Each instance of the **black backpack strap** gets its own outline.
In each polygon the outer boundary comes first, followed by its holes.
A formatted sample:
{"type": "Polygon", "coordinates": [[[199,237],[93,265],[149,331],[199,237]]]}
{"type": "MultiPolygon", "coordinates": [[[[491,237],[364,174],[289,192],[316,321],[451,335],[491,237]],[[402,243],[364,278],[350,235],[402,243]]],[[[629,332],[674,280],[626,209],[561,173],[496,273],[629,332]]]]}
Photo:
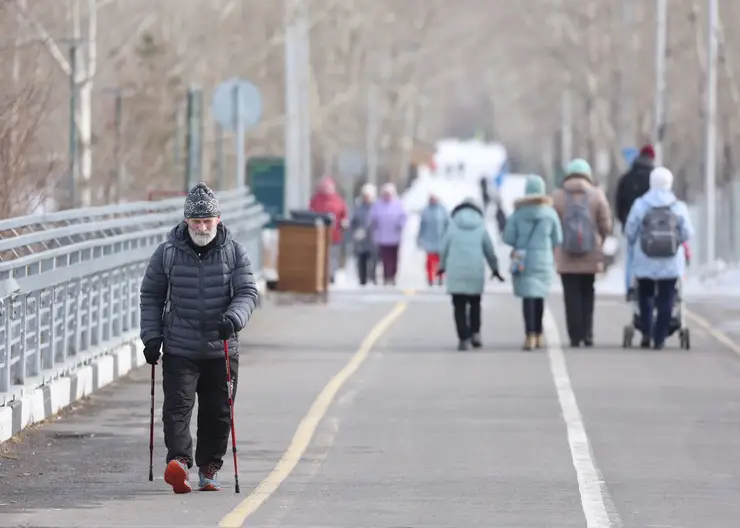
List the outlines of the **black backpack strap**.
{"type": "Polygon", "coordinates": [[[174,265],[175,249],[174,245],[169,241],[165,243],[163,254],[163,266],[167,281],[167,290],[165,302],[164,315],[171,311],[172,306],[171,301],[171,277],[172,269],[174,265]]]}

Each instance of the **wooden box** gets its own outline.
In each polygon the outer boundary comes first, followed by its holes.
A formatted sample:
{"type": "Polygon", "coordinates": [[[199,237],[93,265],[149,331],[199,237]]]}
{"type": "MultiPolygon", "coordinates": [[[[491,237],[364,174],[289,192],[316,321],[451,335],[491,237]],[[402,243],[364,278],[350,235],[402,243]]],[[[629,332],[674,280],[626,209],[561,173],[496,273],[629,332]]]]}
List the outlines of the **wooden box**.
{"type": "Polygon", "coordinates": [[[278,276],[277,291],[286,292],[312,294],[328,292],[329,280],[329,258],[330,230],[320,219],[313,222],[290,220],[283,220],[278,222],[279,235],[277,272],[278,276]]]}

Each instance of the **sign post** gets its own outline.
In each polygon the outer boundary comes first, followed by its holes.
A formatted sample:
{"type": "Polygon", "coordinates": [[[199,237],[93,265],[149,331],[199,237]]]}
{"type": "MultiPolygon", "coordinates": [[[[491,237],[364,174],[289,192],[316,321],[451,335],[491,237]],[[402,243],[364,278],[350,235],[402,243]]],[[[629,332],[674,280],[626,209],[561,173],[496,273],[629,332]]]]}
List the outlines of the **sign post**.
{"type": "Polygon", "coordinates": [[[257,125],[261,121],[263,108],[262,99],[259,89],[247,80],[235,77],[222,82],[215,91],[212,102],[212,112],[216,121],[223,129],[235,132],[235,149],[236,154],[235,183],[237,188],[243,187],[245,183],[244,171],[246,170],[245,155],[245,134],[248,129],[257,125]]]}

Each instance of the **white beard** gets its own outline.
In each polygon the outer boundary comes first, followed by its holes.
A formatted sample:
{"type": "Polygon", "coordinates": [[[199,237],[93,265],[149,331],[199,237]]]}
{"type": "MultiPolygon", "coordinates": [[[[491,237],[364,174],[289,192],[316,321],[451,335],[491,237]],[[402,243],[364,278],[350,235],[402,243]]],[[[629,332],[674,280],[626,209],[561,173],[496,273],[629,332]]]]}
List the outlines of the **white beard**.
{"type": "Polygon", "coordinates": [[[194,243],[198,246],[202,247],[207,245],[214,240],[217,234],[217,229],[204,233],[200,232],[196,232],[189,228],[188,229],[189,235],[194,243]]]}

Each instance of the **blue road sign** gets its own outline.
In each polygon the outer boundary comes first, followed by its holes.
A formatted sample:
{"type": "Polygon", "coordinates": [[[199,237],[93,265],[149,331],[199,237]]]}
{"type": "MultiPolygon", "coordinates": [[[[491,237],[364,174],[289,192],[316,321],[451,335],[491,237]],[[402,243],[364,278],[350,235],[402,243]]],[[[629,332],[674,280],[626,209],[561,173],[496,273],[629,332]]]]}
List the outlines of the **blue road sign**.
{"type": "Polygon", "coordinates": [[[632,147],[622,147],[622,153],[626,164],[631,166],[634,161],[639,155],[639,149],[632,147]]]}
{"type": "Polygon", "coordinates": [[[222,82],[214,92],[212,103],[212,111],[214,118],[225,130],[234,131],[241,125],[245,129],[252,127],[259,123],[262,117],[263,106],[261,94],[258,88],[245,79],[235,77],[222,82]]]}

